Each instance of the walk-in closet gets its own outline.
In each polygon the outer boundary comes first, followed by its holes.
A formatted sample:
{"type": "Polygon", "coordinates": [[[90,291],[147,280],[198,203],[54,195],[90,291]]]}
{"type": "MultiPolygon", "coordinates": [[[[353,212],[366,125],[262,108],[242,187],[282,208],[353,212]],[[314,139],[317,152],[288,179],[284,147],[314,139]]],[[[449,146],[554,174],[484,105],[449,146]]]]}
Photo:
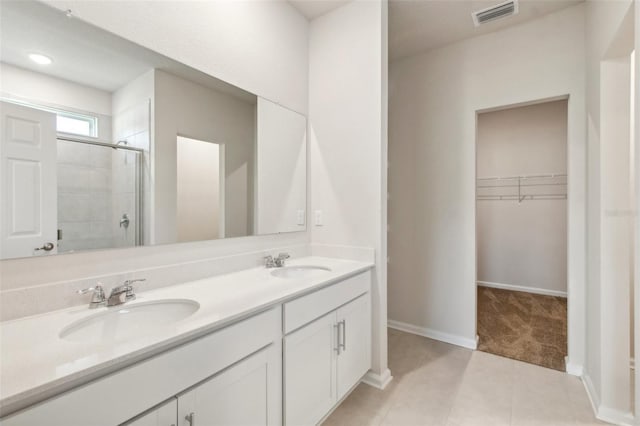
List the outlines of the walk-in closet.
{"type": "Polygon", "coordinates": [[[478,350],[564,371],[567,352],[567,99],[562,99],[481,112],[477,116],[476,218],[477,240],[477,310],[478,350]]]}

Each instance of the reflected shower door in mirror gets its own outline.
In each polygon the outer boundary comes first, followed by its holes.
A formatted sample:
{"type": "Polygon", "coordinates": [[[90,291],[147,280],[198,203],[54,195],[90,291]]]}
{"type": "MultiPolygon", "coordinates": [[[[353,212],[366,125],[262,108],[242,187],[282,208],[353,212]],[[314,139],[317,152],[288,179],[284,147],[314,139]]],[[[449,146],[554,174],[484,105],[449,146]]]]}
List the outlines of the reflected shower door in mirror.
{"type": "Polygon", "coordinates": [[[176,243],[306,230],[306,118],[300,114],[88,24],[40,2],[27,0],[18,2],[2,2],[0,17],[0,120],[0,258],[32,257],[87,250],[176,243]]]}

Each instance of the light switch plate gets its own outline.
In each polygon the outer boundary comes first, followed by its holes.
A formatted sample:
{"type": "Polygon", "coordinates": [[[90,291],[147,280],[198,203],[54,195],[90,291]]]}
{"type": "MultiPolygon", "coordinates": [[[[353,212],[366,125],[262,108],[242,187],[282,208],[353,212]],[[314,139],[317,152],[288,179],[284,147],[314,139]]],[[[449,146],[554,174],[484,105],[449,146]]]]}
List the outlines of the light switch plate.
{"type": "Polygon", "coordinates": [[[304,226],[305,224],[305,210],[301,209],[302,210],[297,210],[297,225],[304,226]]]}
{"type": "Polygon", "coordinates": [[[323,226],[323,214],[322,210],[316,210],[314,214],[315,220],[314,219],[315,226],[323,226]]]}

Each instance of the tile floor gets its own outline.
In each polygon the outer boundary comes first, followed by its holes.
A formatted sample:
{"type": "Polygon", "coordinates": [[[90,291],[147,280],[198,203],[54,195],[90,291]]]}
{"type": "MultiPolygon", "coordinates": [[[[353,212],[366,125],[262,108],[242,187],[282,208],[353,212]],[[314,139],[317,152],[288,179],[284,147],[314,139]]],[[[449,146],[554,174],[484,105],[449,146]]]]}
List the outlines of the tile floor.
{"type": "Polygon", "coordinates": [[[568,425],[592,425],[605,424],[595,419],[586,393],[580,379],[557,371],[477,351],[470,350],[390,329],[389,334],[389,363],[394,379],[383,392],[364,384],[359,385],[325,422],[323,426],[346,425],[397,425],[401,426],[418,425],[468,426],[537,425],[563,426],[568,425]]]}

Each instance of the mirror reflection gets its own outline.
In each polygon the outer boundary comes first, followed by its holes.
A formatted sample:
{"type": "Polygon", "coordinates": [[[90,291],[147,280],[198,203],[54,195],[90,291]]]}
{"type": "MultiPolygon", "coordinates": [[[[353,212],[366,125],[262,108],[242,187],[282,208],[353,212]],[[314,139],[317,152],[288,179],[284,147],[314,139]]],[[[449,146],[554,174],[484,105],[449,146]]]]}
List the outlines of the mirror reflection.
{"type": "Polygon", "coordinates": [[[1,19],[0,80],[0,110],[2,126],[0,145],[0,258],[39,256],[78,251],[207,240],[305,230],[306,209],[306,118],[298,113],[104,31],[35,1],[3,2],[1,19]]]}

